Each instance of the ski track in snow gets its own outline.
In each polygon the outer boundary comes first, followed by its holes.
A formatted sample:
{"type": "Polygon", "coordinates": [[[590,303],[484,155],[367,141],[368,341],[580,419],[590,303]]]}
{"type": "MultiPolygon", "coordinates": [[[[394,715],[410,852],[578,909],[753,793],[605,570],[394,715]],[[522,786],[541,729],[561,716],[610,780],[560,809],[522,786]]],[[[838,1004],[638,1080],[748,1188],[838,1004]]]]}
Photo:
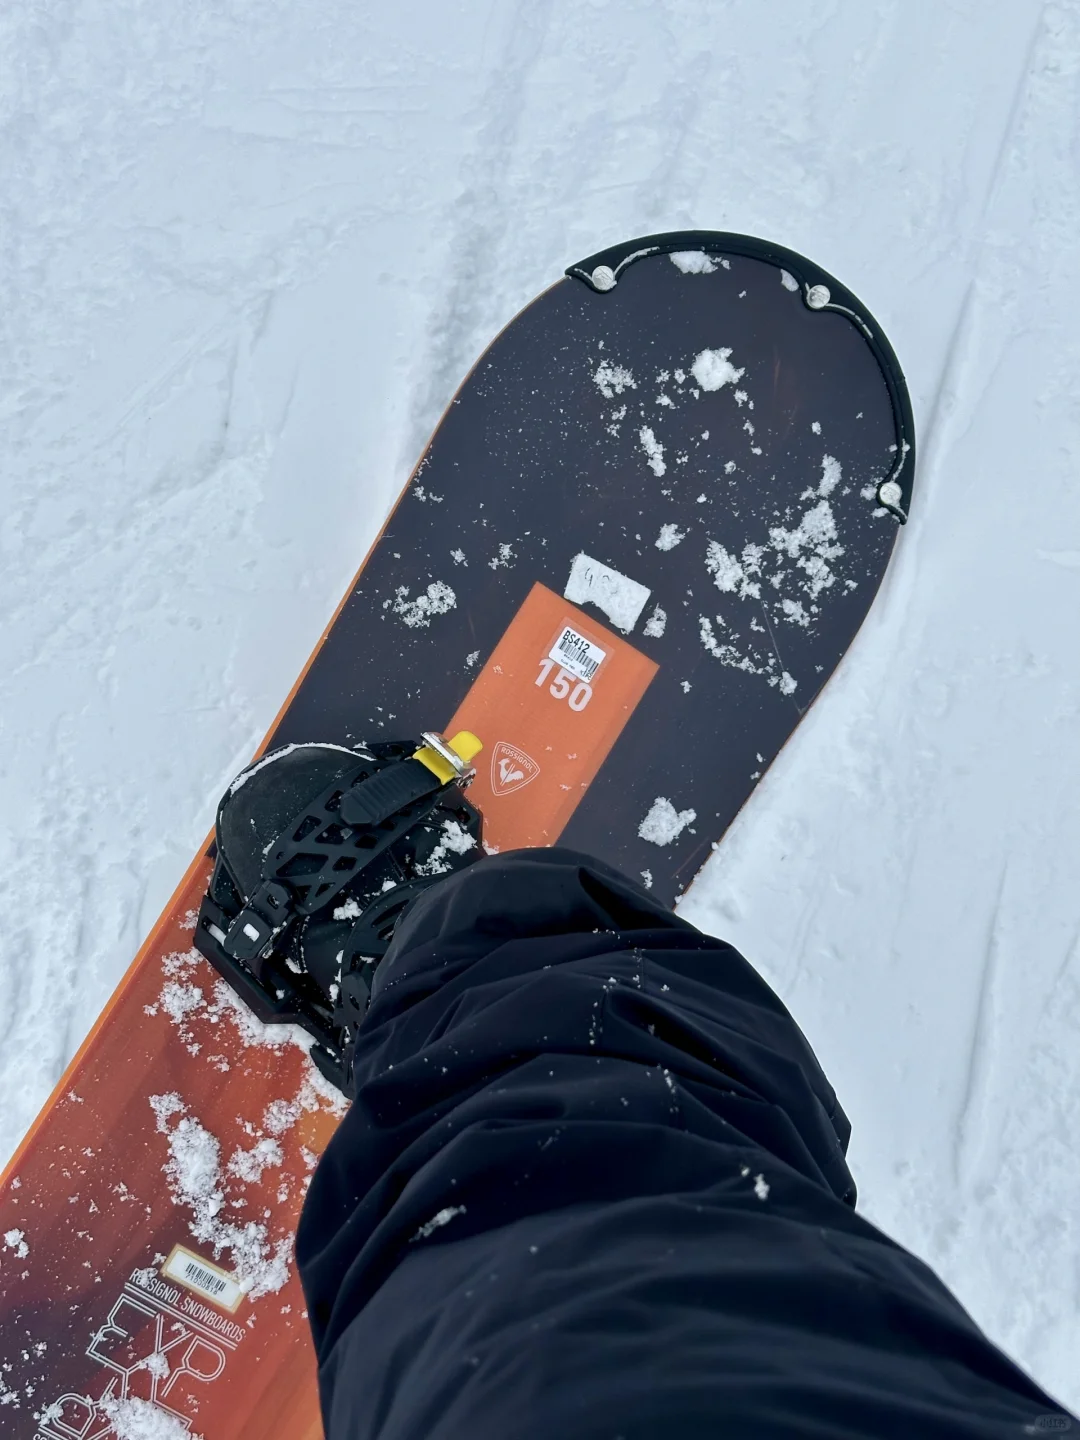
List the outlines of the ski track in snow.
{"type": "Polygon", "coordinates": [[[888,0],[828,8],[673,0],[664,6],[561,0],[450,11],[431,0],[406,12],[281,0],[150,10],[132,0],[91,0],[73,10],[11,0],[0,19],[0,278],[6,303],[0,333],[0,907],[0,1145],[10,1154],[210,827],[217,796],[255,748],[456,385],[497,328],[569,263],[613,241],[670,227],[756,232],[806,252],[845,280],[881,319],[910,377],[921,446],[916,506],[878,600],[854,648],[682,905],[687,917],[735,942],[776,985],[808,1032],[854,1123],[852,1154],[864,1212],[934,1265],[993,1337],[1067,1403],[1080,1406],[1077,1194],[1080,1189],[1080,917],[1074,871],[1080,847],[1080,678],[1076,639],[1080,542],[1080,309],[1074,272],[1080,213],[1080,11],[1002,0],[991,28],[974,0],[929,13],[888,0]]]}

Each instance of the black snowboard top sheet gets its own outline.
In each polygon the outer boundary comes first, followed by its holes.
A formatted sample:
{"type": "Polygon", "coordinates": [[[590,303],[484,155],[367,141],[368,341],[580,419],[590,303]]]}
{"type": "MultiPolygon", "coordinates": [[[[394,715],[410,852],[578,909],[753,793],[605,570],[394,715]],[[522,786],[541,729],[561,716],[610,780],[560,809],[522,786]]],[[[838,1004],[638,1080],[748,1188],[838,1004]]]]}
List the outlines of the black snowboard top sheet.
{"type": "Polygon", "coordinates": [[[906,388],[892,349],[866,308],[836,280],[795,253],[739,235],[691,232],[648,237],[586,259],[520,313],[483,354],[453,400],[278,729],[273,742],[324,740],[348,743],[442,728],[453,715],[537,581],[616,633],[658,667],[560,836],[561,843],[597,855],[671,901],[693,877],[841,659],[873,601],[912,497],[913,426],[906,388]]]}

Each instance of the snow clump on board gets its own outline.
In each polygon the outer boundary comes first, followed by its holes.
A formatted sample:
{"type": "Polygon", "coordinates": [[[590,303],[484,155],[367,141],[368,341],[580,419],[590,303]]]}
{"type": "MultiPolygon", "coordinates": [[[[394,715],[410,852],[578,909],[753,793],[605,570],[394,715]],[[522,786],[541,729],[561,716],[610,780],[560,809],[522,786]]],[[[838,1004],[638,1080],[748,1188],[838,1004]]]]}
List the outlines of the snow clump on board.
{"type": "MultiPolygon", "coordinates": [[[[278,1098],[267,1104],[260,1120],[243,1124],[252,1144],[235,1148],[225,1164],[220,1141],[191,1111],[181,1095],[171,1092],[150,1096],[158,1131],[168,1139],[168,1157],[163,1168],[173,1202],[191,1211],[189,1227],[194,1239],[211,1247],[216,1258],[229,1251],[238,1282],[251,1299],[280,1290],[288,1279],[292,1247],[291,1226],[272,1239],[266,1223],[234,1223],[226,1218],[226,1209],[246,1204],[241,1188],[262,1181],[266,1170],[281,1170],[275,1181],[277,1203],[284,1203],[304,1179],[293,1173],[280,1140],[305,1113],[327,1108],[341,1114],[346,1104],[306,1057],[298,1092],[291,1098],[278,1098]]],[[[206,968],[203,959],[194,950],[167,955],[162,961],[164,983],[156,1004],[146,1007],[150,1016],[163,1011],[174,1024],[187,1051],[217,1069],[226,1071],[237,1061],[237,1038],[242,1047],[298,1047],[308,1054],[312,1040],[295,1025],[264,1025],[222,979],[215,979],[209,996],[193,980],[206,968]],[[223,1054],[216,1054],[206,1044],[221,1039],[223,1054]]]]}
{"type": "Polygon", "coordinates": [[[681,251],[669,253],[669,259],[683,274],[709,274],[714,273],[717,267],[711,258],[704,251],[681,251]]]}
{"type": "Polygon", "coordinates": [[[452,588],[443,581],[434,581],[414,599],[409,598],[410,592],[408,587],[398,587],[393,601],[384,601],[383,609],[392,607],[394,613],[401,617],[409,628],[427,628],[434,616],[444,614],[456,606],[456,595],[452,588]]]}
{"type": "Polygon", "coordinates": [[[221,1214],[228,1202],[227,1185],[222,1172],[220,1142],[192,1115],[179,1095],[173,1092],[149,1097],[159,1132],[168,1138],[169,1158],[164,1168],[173,1202],[191,1210],[190,1232],[196,1240],[211,1247],[216,1258],[226,1251],[230,1252],[239,1285],[252,1298],[281,1290],[288,1279],[293,1237],[287,1234],[271,1243],[265,1225],[252,1221],[234,1225],[221,1214]]]}
{"type": "Polygon", "coordinates": [[[657,604],[647,620],[643,629],[643,634],[650,638],[661,638],[665,633],[667,622],[667,612],[657,604]]]}
{"type": "Polygon", "coordinates": [[[718,391],[725,384],[737,382],[745,374],[745,368],[737,368],[730,363],[731,347],[713,350],[707,349],[701,351],[696,357],[691,367],[691,372],[702,390],[708,392],[718,391]]]}
{"type": "MultiPolygon", "coordinates": [[[[839,540],[836,518],[829,499],[843,479],[842,466],[832,454],[822,456],[820,480],[803,491],[799,500],[810,503],[797,520],[789,514],[787,523],[769,525],[766,544],[746,543],[738,553],[716,540],[708,540],[704,562],[718,590],[739,599],[757,601],[775,623],[785,622],[812,631],[820,611],[821,597],[841,580],[835,565],[847,552],[839,540]]],[[[699,616],[700,636],[703,647],[724,664],[750,673],[763,675],[786,696],[794,693],[798,682],[785,670],[779,669],[776,651],[733,628],[723,616],[699,616]],[[729,633],[721,640],[718,629],[729,633]]],[[[749,630],[764,633],[760,622],[751,618],[749,630]]],[[[844,589],[856,589],[857,582],[851,578],[842,580],[844,589]]]]}
{"type": "Polygon", "coordinates": [[[29,1249],[24,1232],[20,1229],[13,1229],[6,1231],[3,1237],[5,1248],[12,1250],[18,1259],[26,1259],[29,1254],[29,1249]]]}
{"type": "MultiPolygon", "coordinates": [[[[700,637],[704,648],[723,664],[750,674],[767,676],[770,687],[779,687],[781,693],[787,696],[793,694],[797,687],[797,681],[786,669],[777,674],[778,661],[774,650],[755,661],[750,654],[742,653],[733,643],[721,641],[717,636],[713,621],[704,615],[699,619],[700,637]]],[[[715,626],[723,628],[726,622],[718,615],[715,619],[715,626]]]]}
{"type": "Polygon", "coordinates": [[[716,585],[722,592],[737,593],[740,598],[760,599],[760,584],[751,577],[761,574],[763,547],[752,544],[745,545],[740,559],[731,554],[719,542],[709,541],[706,554],[706,567],[713,576],[716,585]]]}
{"type": "Polygon", "coordinates": [[[638,829],[639,837],[658,846],[662,846],[672,843],[688,825],[692,824],[696,818],[696,812],[692,809],[677,811],[669,799],[661,796],[656,799],[638,829]]]}
{"type": "Polygon", "coordinates": [[[636,382],[631,371],[604,358],[593,374],[593,379],[604,398],[611,399],[626,389],[636,389],[636,382]]]}
{"type": "Polygon", "coordinates": [[[450,854],[463,855],[476,846],[475,837],[467,831],[454,819],[446,819],[443,823],[443,833],[438,843],[426,862],[417,865],[416,870],[419,876],[433,876],[448,873],[453,865],[446,857],[450,854]]]}
{"type": "Polygon", "coordinates": [[[823,499],[804,513],[795,528],[774,527],[769,530],[770,543],[777,551],[794,560],[807,577],[802,587],[813,601],[817,598],[822,590],[834,583],[835,576],[830,563],[844,554],[844,548],[837,543],[837,530],[832,509],[828,501],[823,499]]]}
{"type": "Polygon", "coordinates": [[[686,532],[681,530],[674,523],[666,523],[661,528],[658,537],[655,542],[655,546],[662,551],[669,551],[676,547],[686,536],[686,532]]]}
{"type": "Polygon", "coordinates": [[[649,467],[657,477],[662,477],[666,472],[666,464],[664,460],[664,447],[657,439],[652,428],[648,426],[642,426],[639,431],[639,439],[648,461],[649,467]]]}
{"type": "Polygon", "coordinates": [[[110,1397],[99,1402],[100,1409],[108,1420],[111,1434],[118,1440],[201,1440],[178,1415],[171,1413],[148,1401],[133,1397],[122,1399],[110,1397]]]}

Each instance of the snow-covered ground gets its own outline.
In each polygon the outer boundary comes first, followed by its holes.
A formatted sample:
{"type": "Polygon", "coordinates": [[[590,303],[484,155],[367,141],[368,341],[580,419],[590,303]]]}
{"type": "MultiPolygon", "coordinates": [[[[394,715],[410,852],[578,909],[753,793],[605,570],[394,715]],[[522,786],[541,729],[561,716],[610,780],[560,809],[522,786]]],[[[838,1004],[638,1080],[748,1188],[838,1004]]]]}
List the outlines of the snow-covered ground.
{"type": "Polygon", "coordinates": [[[259,741],[459,378],[496,328],[573,260],[632,234],[689,226],[756,232],[803,251],[849,283],[886,326],[911,382],[921,445],[916,507],[882,594],[851,655],[687,899],[685,914],[739,944],[776,985],[809,1033],[854,1122],[853,1161],[867,1214],[937,1267],[987,1330],[1065,1402],[1080,1406],[1080,592],[1080,4],[1023,0],[830,0],[532,0],[391,5],[345,0],[4,0],[0,24],[0,1154],[11,1152],[210,826],[216,796],[259,741]]]}

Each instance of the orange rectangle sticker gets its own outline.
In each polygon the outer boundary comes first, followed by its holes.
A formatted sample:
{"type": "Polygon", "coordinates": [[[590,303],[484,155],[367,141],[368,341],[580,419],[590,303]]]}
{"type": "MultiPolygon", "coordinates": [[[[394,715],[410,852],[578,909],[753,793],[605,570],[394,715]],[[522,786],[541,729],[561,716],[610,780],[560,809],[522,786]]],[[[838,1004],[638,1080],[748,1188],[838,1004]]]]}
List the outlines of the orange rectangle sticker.
{"type": "Polygon", "coordinates": [[[659,667],[634,647],[538,582],[532,589],[448,725],[446,734],[469,729],[483,741],[469,798],[484,815],[484,840],[490,849],[554,845],[659,667]]]}

